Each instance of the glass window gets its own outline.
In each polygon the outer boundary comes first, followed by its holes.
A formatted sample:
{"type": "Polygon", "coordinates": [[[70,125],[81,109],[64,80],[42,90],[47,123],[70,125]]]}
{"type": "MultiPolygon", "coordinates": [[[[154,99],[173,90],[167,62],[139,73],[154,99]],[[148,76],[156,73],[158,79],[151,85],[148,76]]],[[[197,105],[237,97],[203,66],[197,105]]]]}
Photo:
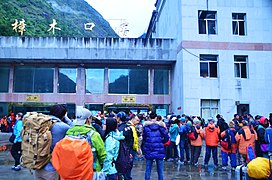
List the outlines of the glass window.
{"type": "Polygon", "coordinates": [[[248,56],[239,56],[235,55],[234,58],[234,71],[235,77],[242,78],[247,78],[247,62],[248,56]]]}
{"type": "Polygon", "coordinates": [[[244,13],[232,13],[232,23],[233,35],[235,35],[244,36],[246,33],[245,20],[246,22],[246,14],[244,13]]]}
{"type": "Polygon", "coordinates": [[[169,94],[169,70],[167,69],[154,69],[154,94],[169,94]]]}
{"type": "Polygon", "coordinates": [[[0,68],[0,77],[1,81],[0,86],[0,92],[8,92],[9,83],[9,79],[10,67],[6,66],[8,67],[3,66],[1,67],[0,68]]]}
{"type": "Polygon", "coordinates": [[[198,20],[199,30],[199,34],[217,34],[216,21],[216,11],[205,11],[199,10],[198,13],[198,20]]]}
{"type": "Polygon", "coordinates": [[[109,93],[122,94],[148,94],[148,69],[140,68],[135,68],[133,69],[109,69],[109,93]]]}
{"type": "Polygon", "coordinates": [[[218,113],[219,105],[219,101],[217,100],[206,100],[202,99],[201,102],[201,117],[205,119],[206,120],[210,117],[216,118],[215,117],[218,113]]]}
{"type": "Polygon", "coordinates": [[[25,66],[21,67],[16,67],[15,68],[14,92],[35,93],[51,93],[54,91],[53,90],[54,68],[44,67],[35,67],[25,66]]]}
{"type": "Polygon", "coordinates": [[[91,69],[86,69],[86,93],[104,93],[104,69],[100,69],[90,68],[91,69]]]}
{"type": "Polygon", "coordinates": [[[58,80],[59,80],[58,88],[58,92],[61,93],[75,93],[76,91],[76,79],[77,77],[76,72],[76,68],[59,68],[59,76],[58,80]]]}
{"type": "Polygon", "coordinates": [[[217,77],[217,63],[218,55],[200,55],[200,76],[203,77],[217,77]]]}

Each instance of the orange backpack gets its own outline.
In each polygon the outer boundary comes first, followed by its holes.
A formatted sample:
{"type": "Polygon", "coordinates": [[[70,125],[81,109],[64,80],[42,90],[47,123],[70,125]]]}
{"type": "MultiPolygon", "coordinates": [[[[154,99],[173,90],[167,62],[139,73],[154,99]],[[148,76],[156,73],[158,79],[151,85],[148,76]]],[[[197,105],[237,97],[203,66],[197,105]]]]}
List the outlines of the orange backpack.
{"type": "Polygon", "coordinates": [[[52,154],[52,163],[54,167],[59,174],[62,180],[77,180],[86,179],[91,180],[93,177],[94,172],[93,171],[93,158],[91,146],[89,144],[84,138],[66,137],[65,138],[58,142],[55,147],[52,154]]]}

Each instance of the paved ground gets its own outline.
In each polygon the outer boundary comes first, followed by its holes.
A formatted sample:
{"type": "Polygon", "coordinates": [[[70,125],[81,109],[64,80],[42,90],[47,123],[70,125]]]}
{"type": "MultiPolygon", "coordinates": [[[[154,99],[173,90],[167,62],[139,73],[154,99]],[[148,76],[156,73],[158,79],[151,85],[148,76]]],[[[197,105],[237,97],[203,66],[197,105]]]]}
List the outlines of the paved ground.
{"type": "MultiPolygon", "coordinates": [[[[235,179],[234,172],[231,172],[229,168],[227,171],[223,171],[222,169],[214,170],[213,166],[209,165],[207,169],[199,165],[198,167],[194,167],[187,165],[181,165],[183,166],[178,165],[174,162],[165,162],[164,175],[165,173],[165,180],[181,180],[191,179],[196,180],[201,179],[210,180],[235,179]]],[[[13,165],[14,161],[8,149],[10,148],[10,144],[8,141],[10,134],[6,133],[0,133],[0,180],[33,180],[34,178],[28,169],[23,169],[20,171],[15,171],[11,170],[11,166],[13,165]]],[[[145,161],[135,161],[134,166],[132,172],[132,177],[136,180],[140,180],[144,179],[145,165],[145,161]]],[[[152,180],[157,180],[157,175],[155,163],[154,163],[152,171],[152,180]]],[[[200,162],[203,162],[201,155],[200,162]]],[[[210,159],[210,163],[212,162],[210,159]]]]}

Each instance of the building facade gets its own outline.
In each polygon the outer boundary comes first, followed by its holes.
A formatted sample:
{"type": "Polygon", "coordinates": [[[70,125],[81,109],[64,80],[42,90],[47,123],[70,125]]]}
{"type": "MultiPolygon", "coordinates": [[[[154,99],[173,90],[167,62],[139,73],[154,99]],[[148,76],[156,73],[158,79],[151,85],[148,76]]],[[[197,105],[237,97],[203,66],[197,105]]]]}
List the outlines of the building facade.
{"type": "Polygon", "coordinates": [[[146,112],[152,109],[163,115],[168,114],[171,107],[171,73],[172,67],[176,60],[175,41],[170,39],[155,39],[147,41],[140,39],[84,38],[43,38],[21,37],[0,37],[0,75],[1,79],[0,90],[0,116],[6,115],[12,111],[18,112],[37,111],[44,112],[48,111],[48,107],[53,104],[59,103],[67,105],[72,113],[71,118],[75,117],[75,108],[78,106],[84,106],[95,112],[105,110],[130,110],[134,112],[146,112]]]}
{"type": "Polygon", "coordinates": [[[272,0],[192,0],[188,1],[184,0],[157,0],[155,5],[157,9],[153,13],[147,33],[147,38],[169,38],[177,40],[177,60],[172,70],[172,107],[174,113],[184,113],[192,115],[199,115],[205,118],[215,117],[218,112],[223,115],[228,121],[233,118],[233,114],[237,113],[242,114],[246,112],[256,115],[258,114],[267,116],[272,110],[272,75],[271,71],[272,63],[272,0]]]}

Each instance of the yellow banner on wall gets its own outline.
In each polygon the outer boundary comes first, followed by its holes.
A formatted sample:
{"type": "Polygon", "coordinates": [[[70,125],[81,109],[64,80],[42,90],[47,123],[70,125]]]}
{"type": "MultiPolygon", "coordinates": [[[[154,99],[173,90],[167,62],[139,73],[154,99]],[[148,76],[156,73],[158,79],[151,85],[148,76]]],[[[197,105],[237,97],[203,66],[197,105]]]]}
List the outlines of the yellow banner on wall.
{"type": "Polygon", "coordinates": [[[122,103],[136,103],[136,96],[122,96],[122,103]]]}
{"type": "Polygon", "coordinates": [[[26,101],[29,102],[40,102],[40,95],[26,95],[26,101]]]}

